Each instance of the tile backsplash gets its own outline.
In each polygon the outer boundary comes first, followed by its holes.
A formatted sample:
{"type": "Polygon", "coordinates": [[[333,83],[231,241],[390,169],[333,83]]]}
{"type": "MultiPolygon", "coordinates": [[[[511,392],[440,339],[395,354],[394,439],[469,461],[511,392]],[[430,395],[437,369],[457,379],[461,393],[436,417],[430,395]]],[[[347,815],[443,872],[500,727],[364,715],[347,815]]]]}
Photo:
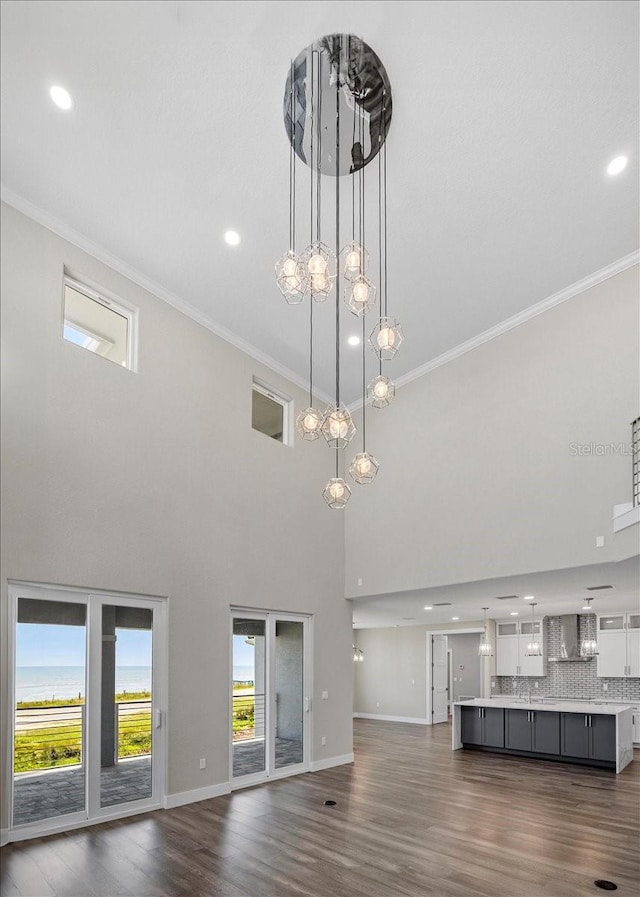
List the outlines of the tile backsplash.
{"type": "MultiPolygon", "coordinates": [[[[597,659],[584,662],[547,662],[547,675],[543,677],[510,677],[504,676],[492,678],[492,693],[505,694],[528,695],[530,689],[538,696],[553,696],[569,698],[640,702],[640,679],[604,678],[597,678],[597,659]],[[609,686],[606,691],[602,688],[605,683],[609,686]]],[[[555,657],[560,655],[560,618],[556,616],[544,618],[544,652],[547,657],[555,657]]],[[[579,615],[580,639],[596,637],[596,614],[579,615]]]]}

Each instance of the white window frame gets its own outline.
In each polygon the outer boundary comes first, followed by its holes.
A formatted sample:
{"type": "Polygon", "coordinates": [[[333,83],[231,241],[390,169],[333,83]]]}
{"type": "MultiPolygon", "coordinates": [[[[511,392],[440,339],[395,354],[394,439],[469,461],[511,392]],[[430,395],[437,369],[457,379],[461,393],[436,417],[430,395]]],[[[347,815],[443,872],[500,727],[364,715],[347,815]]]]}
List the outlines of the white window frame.
{"type": "MultiPolygon", "coordinates": [[[[108,291],[86,279],[73,274],[65,268],[63,276],[62,293],[62,333],[64,333],[65,317],[65,287],[69,287],[126,319],[128,323],[127,333],[126,366],[121,366],[133,372],[137,372],[138,352],[138,309],[108,291]]],[[[71,324],[82,332],[82,325],[71,324]]],[[[93,333],[88,335],[93,337],[93,333]]],[[[100,354],[95,352],[91,354],[100,354]]]]}
{"type": "MultiPolygon", "coordinates": [[[[252,382],[252,393],[255,391],[265,396],[283,407],[283,434],[282,445],[289,446],[293,444],[293,422],[294,418],[293,409],[293,400],[288,396],[280,392],[254,376],[252,382]]],[[[259,432],[263,432],[253,427],[252,421],[252,428],[259,432]]],[[[279,441],[272,438],[274,442],[279,441]]]]}

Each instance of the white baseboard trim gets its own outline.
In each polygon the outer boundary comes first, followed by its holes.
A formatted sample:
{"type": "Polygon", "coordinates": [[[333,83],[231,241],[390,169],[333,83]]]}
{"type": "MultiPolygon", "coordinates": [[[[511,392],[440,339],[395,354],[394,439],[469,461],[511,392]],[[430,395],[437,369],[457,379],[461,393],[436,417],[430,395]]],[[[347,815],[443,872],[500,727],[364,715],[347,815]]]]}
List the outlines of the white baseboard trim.
{"type": "Polygon", "coordinates": [[[352,763],[354,762],[354,753],[350,753],[344,755],[331,757],[326,759],[313,762],[310,765],[310,772],[317,772],[341,765],[352,763]]]}
{"type": "Polygon", "coordinates": [[[229,782],[222,783],[188,791],[167,795],[164,802],[165,809],[170,809],[189,804],[225,795],[231,793],[231,786],[229,782]]]}
{"type": "Polygon", "coordinates": [[[0,847],[2,847],[9,843],[9,829],[0,829],[0,847]]]}
{"type": "Polygon", "coordinates": [[[373,714],[354,712],[352,717],[357,718],[381,721],[385,721],[424,725],[429,725],[428,720],[424,718],[406,717],[390,715],[373,714]]]}

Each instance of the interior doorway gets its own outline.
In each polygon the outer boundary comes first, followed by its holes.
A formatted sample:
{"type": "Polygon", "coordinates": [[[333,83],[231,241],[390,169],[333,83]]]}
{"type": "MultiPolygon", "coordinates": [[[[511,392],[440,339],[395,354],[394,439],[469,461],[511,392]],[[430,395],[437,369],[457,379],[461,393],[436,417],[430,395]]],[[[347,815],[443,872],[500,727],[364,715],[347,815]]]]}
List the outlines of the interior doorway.
{"type": "MultiPolygon", "coordinates": [[[[450,709],[455,702],[461,699],[462,695],[458,696],[458,690],[466,683],[464,674],[461,683],[456,666],[456,652],[454,646],[454,640],[461,635],[473,634],[478,640],[484,628],[471,626],[467,629],[432,630],[426,632],[426,715],[427,725],[448,721],[450,709]],[[451,666],[448,652],[451,646],[452,656],[451,666]]],[[[480,672],[480,687],[478,696],[483,697],[486,673],[477,654],[477,641],[475,647],[476,657],[480,672]]]]}

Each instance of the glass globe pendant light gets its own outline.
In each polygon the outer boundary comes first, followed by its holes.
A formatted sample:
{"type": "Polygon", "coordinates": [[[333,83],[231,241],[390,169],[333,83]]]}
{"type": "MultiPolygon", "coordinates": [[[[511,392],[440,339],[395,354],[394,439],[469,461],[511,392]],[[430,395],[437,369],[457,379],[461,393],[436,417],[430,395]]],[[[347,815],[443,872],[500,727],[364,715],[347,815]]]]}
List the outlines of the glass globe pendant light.
{"type": "Polygon", "coordinates": [[[331,405],[326,409],[321,429],[323,435],[328,445],[333,448],[340,449],[345,448],[352,440],[356,432],[356,428],[351,415],[347,407],[341,403],[331,405]]]}
{"type": "Polygon", "coordinates": [[[374,481],[379,469],[379,463],[373,455],[368,452],[357,453],[352,461],[349,468],[349,474],[355,482],[361,485],[365,485],[374,481]]]}
{"type": "Polygon", "coordinates": [[[526,656],[542,656],[542,649],[539,641],[535,636],[535,622],[534,609],[537,605],[537,601],[530,604],[532,611],[531,636],[531,640],[527,645],[525,653],[526,656]]]}
{"type": "Polygon", "coordinates": [[[380,360],[390,360],[394,358],[404,339],[404,335],[401,326],[397,320],[389,317],[381,317],[371,334],[369,338],[369,344],[380,360]]]}
{"type": "Polygon", "coordinates": [[[596,656],[599,654],[597,642],[595,636],[595,618],[590,603],[594,599],[590,598],[586,599],[586,606],[582,609],[589,612],[590,616],[586,618],[588,628],[591,628],[591,623],[594,622],[594,637],[590,638],[588,634],[581,642],[580,655],[586,657],[596,656]]]}
{"type": "Polygon", "coordinates": [[[478,650],[479,657],[488,657],[493,655],[492,646],[488,640],[487,631],[487,616],[488,606],[483,608],[484,616],[484,624],[483,631],[478,650]]]}
{"type": "Polygon", "coordinates": [[[345,286],[345,303],[352,313],[358,316],[366,314],[375,304],[376,289],[373,283],[366,278],[363,274],[360,274],[345,286]]]}
{"type": "Polygon", "coordinates": [[[349,474],[358,485],[366,485],[372,483],[376,477],[379,469],[379,463],[375,457],[366,450],[366,352],[364,344],[364,335],[365,323],[363,316],[362,321],[363,338],[362,343],[362,451],[356,454],[349,467],[349,474]]]}
{"type": "Polygon", "coordinates": [[[323,419],[324,417],[323,413],[311,406],[309,406],[299,413],[296,419],[296,428],[300,437],[307,441],[314,441],[321,436],[323,419]]]}
{"type": "Polygon", "coordinates": [[[331,291],[335,278],[335,274],[332,269],[332,262],[335,258],[334,252],[321,241],[315,240],[305,251],[302,259],[307,280],[307,286],[311,294],[312,299],[317,302],[325,301],[331,291]]]}
{"type": "Polygon", "coordinates": [[[360,276],[365,274],[369,261],[369,254],[365,248],[354,239],[345,246],[340,255],[342,266],[343,276],[348,281],[352,281],[360,276]]]}
{"type": "Polygon", "coordinates": [[[323,496],[328,506],[332,509],[344,509],[351,495],[351,491],[347,483],[343,478],[337,476],[328,480],[323,492],[323,496]]]}
{"type": "Polygon", "coordinates": [[[368,395],[371,406],[375,408],[383,408],[390,404],[395,396],[395,386],[389,378],[381,374],[371,381],[368,386],[368,395]]]}

